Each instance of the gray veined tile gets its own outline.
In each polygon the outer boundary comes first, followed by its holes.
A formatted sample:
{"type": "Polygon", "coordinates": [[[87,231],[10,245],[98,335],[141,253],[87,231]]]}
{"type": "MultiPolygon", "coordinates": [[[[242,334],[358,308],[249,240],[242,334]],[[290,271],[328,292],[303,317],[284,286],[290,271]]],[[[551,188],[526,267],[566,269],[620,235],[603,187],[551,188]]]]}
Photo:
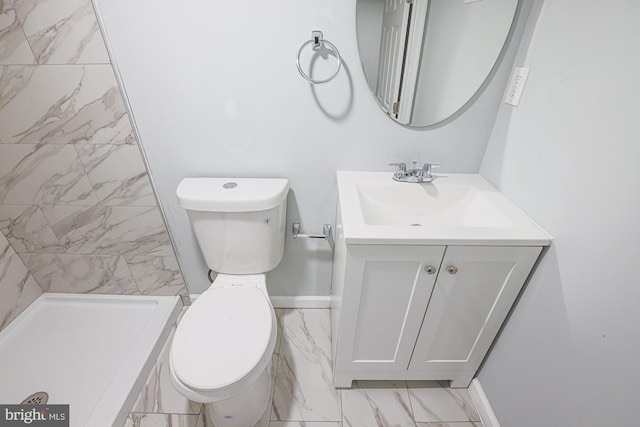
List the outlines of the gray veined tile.
{"type": "Polygon", "coordinates": [[[455,422],[480,421],[480,418],[467,389],[456,389],[448,388],[443,382],[428,381],[410,381],[408,384],[409,394],[416,422],[455,422]]]}
{"type": "MultiPolygon", "coordinates": [[[[0,111],[8,104],[28,85],[32,75],[36,68],[32,66],[12,66],[0,65],[0,111]]],[[[0,128],[0,143],[4,143],[2,136],[7,134],[7,132],[0,128]]]]}
{"type": "Polygon", "coordinates": [[[281,346],[282,341],[283,329],[283,319],[285,310],[280,308],[276,308],[275,311],[277,323],[277,337],[275,346],[274,350],[274,354],[279,354],[281,346]]]}
{"type": "Polygon", "coordinates": [[[58,240],[66,249],[66,253],[83,254],[122,254],[130,257],[138,255],[173,256],[167,231],[158,207],[84,206],[44,206],[42,210],[58,240]]]}
{"type": "Polygon", "coordinates": [[[0,299],[0,330],[6,326],[37,298],[42,292],[42,291],[21,260],[18,255],[14,254],[0,262],[0,295],[3,295],[0,299]]]}
{"type": "Polygon", "coordinates": [[[312,310],[285,310],[283,339],[280,351],[271,419],[279,421],[341,421],[340,392],[333,387],[331,354],[329,310],[322,309],[312,310]]]}
{"type": "Polygon", "coordinates": [[[39,64],[106,63],[110,63],[99,27],[90,0],[14,0],[14,7],[21,21],[24,32],[39,64]]]}
{"type": "Polygon", "coordinates": [[[85,174],[84,169],[74,148],[70,146],[0,144],[0,204],[49,204],[92,205],[98,202],[91,185],[85,174]]]}
{"type": "Polygon", "coordinates": [[[104,256],[94,255],[41,254],[22,254],[21,257],[42,289],[46,292],[115,294],[140,294],[126,264],[123,257],[119,255],[104,256]]]}
{"type": "Polygon", "coordinates": [[[73,66],[0,66],[0,142],[7,144],[77,144],[134,144],[131,126],[112,69],[110,65],[75,65],[73,66]]]}
{"type": "Polygon", "coordinates": [[[15,254],[15,252],[11,245],[2,232],[0,232],[0,263],[4,261],[15,254]]]}
{"type": "Polygon", "coordinates": [[[272,383],[270,399],[271,399],[270,404],[269,404],[260,420],[258,421],[254,427],[270,427],[271,412],[273,401],[277,371],[277,368],[279,360],[279,354],[274,354],[272,355],[270,371],[272,383]]]}
{"type": "Polygon", "coordinates": [[[157,206],[151,185],[137,144],[125,145],[116,145],[108,144],[100,145],[94,144],[92,145],[77,145],[76,149],[95,192],[102,205],[153,206],[157,206]]]}
{"type": "Polygon", "coordinates": [[[199,415],[168,414],[139,413],[130,413],[123,427],[195,427],[197,426],[199,415]]]}
{"type": "Polygon", "coordinates": [[[348,427],[414,427],[414,421],[407,389],[404,382],[376,382],[356,382],[354,388],[342,390],[343,426],[348,427]]]}
{"type": "Polygon", "coordinates": [[[19,253],[54,253],[63,251],[58,241],[46,220],[39,207],[34,205],[0,205],[0,229],[9,240],[13,248],[19,253]]]}
{"type": "Polygon", "coordinates": [[[20,23],[14,10],[9,2],[6,0],[0,2],[0,64],[31,64],[35,63],[35,58],[28,44],[20,23]]]}
{"type": "Polygon", "coordinates": [[[340,422],[316,422],[294,421],[272,421],[269,425],[269,427],[341,427],[344,425],[340,422]]]}
{"type": "Polygon", "coordinates": [[[445,422],[423,423],[416,423],[416,427],[483,427],[483,423],[479,422],[445,422]]]}
{"type": "Polygon", "coordinates": [[[195,402],[189,400],[178,392],[173,385],[170,377],[169,366],[169,352],[175,330],[173,330],[163,348],[161,353],[141,393],[135,403],[131,412],[152,413],[195,414],[199,414],[202,408],[202,404],[195,402]]]}
{"type": "Polygon", "coordinates": [[[185,284],[177,261],[175,256],[158,257],[156,256],[135,256],[131,257],[125,256],[128,265],[133,277],[137,284],[138,288],[143,295],[188,295],[188,291],[185,284]]]}
{"type": "Polygon", "coordinates": [[[199,417],[196,427],[215,427],[207,412],[206,408],[203,407],[203,408],[199,417]]]}

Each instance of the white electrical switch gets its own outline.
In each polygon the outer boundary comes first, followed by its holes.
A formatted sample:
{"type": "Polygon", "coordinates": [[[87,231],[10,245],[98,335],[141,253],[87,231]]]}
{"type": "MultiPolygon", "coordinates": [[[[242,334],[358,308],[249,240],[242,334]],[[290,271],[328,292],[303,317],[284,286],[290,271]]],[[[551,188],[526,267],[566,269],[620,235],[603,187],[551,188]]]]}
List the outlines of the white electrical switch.
{"type": "Polygon", "coordinates": [[[519,105],[523,90],[527,80],[530,70],[529,68],[521,67],[515,67],[513,71],[505,98],[504,102],[510,105],[515,106],[519,105]]]}

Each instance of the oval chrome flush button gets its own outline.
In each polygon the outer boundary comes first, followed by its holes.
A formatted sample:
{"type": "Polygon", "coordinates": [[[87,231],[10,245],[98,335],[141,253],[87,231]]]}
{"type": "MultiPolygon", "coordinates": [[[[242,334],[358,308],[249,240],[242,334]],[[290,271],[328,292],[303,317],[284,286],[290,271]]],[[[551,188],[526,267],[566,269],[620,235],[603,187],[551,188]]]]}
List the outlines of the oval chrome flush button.
{"type": "Polygon", "coordinates": [[[235,182],[228,182],[224,184],[223,183],[223,188],[228,189],[232,189],[236,187],[237,185],[237,183],[235,182]]]}

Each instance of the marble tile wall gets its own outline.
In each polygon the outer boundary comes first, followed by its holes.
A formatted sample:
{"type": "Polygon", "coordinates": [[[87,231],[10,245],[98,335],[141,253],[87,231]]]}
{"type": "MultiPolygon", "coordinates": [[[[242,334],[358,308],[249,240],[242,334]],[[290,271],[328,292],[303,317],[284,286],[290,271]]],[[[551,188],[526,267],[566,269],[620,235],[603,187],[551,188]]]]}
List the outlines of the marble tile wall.
{"type": "Polygon", "coordinates": [[[32,297],[41,291],[165,295],[186,295],[187,291],[160,212],[119,90],[90,0],[0,0],[0,230],[3,235],[0,248],[6,252],[0,265],[0,325],[7,322],[32,297]]]}
{"type": "Polygon", "coordinates": [[[2,234],[0,234],[0,330],[6,326],[42,293],[42,291],[27,268],[2,234]]]}

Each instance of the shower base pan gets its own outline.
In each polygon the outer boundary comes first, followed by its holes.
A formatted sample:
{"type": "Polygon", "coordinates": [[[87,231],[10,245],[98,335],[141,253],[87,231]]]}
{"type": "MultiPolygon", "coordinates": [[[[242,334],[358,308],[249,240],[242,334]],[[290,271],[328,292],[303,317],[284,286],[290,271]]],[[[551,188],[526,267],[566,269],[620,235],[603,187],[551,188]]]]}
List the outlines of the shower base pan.
{"type": "Polygon", "coordinates": [[[19,404],[34,393],[43,392],[48,394],[48,404],[69,404],[70,427],[122,426],[145,382],[178,316],[182,305],[178,297],[67,294],[45,293],[36,300],[7,327],[0,334],[0,404],[19,404]]]}

